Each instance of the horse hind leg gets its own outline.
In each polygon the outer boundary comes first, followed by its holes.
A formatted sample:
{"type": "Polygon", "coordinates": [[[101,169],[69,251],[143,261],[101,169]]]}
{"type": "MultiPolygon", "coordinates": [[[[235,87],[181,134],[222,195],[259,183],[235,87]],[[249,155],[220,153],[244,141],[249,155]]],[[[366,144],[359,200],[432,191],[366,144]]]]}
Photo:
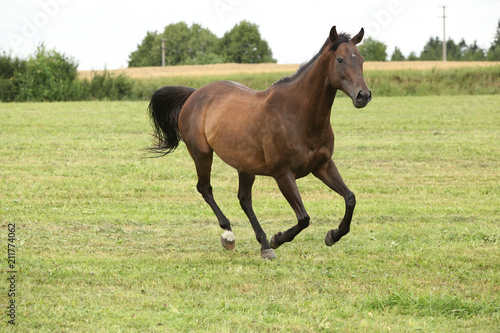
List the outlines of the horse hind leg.
{"type": "Polygon", "coordinates": [[[235,246],[235,237],[229,221],[223,213],[215,201],[213,194],[212,187],[210,183],[211,168],[213,159],[213,152],[210,148],[209,152],[201,153],[193,153],[190,149],[190,152],[195,162],[198,176],[197,190],[212,209],[218,220],[220,227],[225,230],[221,237],[221,245],[227,250],[232,250],[235,246]]]}
{"type": "Polygon", "coordinates": [[[201,193],[204,199],[209,205],[211,207],[217,218],[220,226],[225,231],[221,236],[221,244],[226,250],[230,250],[234,249],[235,245],[235,237],[232,231],[229,220],[225,216],[220,209],[214,199],[211,186],[209,182],[207,183],[199,180],[197,186],[198,191],[201,193]]]}

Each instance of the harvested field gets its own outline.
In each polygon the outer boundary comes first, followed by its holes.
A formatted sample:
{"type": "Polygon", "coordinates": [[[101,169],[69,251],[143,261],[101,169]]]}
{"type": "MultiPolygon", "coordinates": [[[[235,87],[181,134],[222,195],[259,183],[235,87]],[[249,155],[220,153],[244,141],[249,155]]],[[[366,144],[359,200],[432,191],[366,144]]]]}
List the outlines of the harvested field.
{"type": "MultiPolygon", "coordinates": [[[[229,75],[243,73],[249,74],[262,73],[295,72],[299,65],[295,64],[288,64],[284,65],[271,63],[261,64],[243,64],[227,63],[225,64],[195,65],[156,67],[141,67],[111,70],[108,71],[115,74],[124,74],[133,79],[145,79],[165,77],[180,77],[202,76],[229,75]]],[[[90,77],[93,71],[79,71],[79,77],[82,78],[90,77]]]]}
{"type": "MultiPolygon", "coordinates": [[[[224,64],[198,65],[180,66],[154,67],[144,67],[109,70],[107,71],[113,74],[124,74],[129,77],[135,79],[146,79],[168,77],[173,77],[212,76],[216,75],[221,76],[236,74],[271,73],[278,73],[295,72],[300,64],[276,64],[272,63],[260,64],[244,64],[226,63],[224,64]]],[[[364,69],[369,71],[394,70],[420,70],[488,67],[499,66],[500,62],[462,62],[450,61],[446,62],[436,61],[404,61],[400,62],[365,62],[364,69]]],[[[94,71],[79,71],[79,78],[89,78],[94,71]]]]}

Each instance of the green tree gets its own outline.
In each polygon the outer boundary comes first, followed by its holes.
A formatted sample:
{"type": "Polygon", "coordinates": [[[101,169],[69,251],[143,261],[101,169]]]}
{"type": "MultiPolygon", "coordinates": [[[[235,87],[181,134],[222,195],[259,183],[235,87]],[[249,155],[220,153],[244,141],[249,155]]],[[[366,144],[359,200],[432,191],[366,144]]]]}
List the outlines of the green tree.
{"type": "Polygon", "coordinates": [[[406,60],[403,54],[399,48],[397,47],[395,47],[395,49],[391,57],[391,61],[404,61],[406,60]]]}
{"type": "Polygon", "coordinates": [[[420,56],[421,61],[422,60],[442,60],[442,41],[440,41],[438,37],[432,38],[434,37],[431,37],[425,46],[420,56]]]}
{"type": "Polygon", "coordinates": [[[409,55],[408,58],[409,61],[418,61],[419,59],[419,58],[413,50],[409,55]]]}
{"type": "Polygon", "coordinates": [[[494,39],[490,48],[488,51],[487,56],[487,60],[494,61],[500,61],[500,19],[498,22],[496,33],[494,39]]]}
{"type": "Polygon", "coordinates": [[[16,74],[25,70],[27,61],[18,57],[14,57],[2,50],[2,54],[0,54],[0,100],[6,102],[13,101],[17,94],[18,90],[18,86],[17,82],[13,79],[16,74]]]}
{"type": "Polygon", "coordinates": [[[137,49],[129,55],[129,67],[152,66],[160,66],[162,62],[161,55],[161,40],[165,39],[165,60],[167,65],[198,64],[208,64],[226,62],[249,63],[276,62],[272,57],[272,53],[266,41],[261,38],[257,25],[244,21],[236,25],[220,39],[209,30],[197,24],[189,26],[183,22],[167,25],[162,33],[148,32],[142,43],[137,45],[137,49]]]}
{"type": "Polygon", "coordinates": [[[463,56],[463,59],[467,61],[484,61],[486,57],[485,54],[484,50],[483,50],[477,45],[477,41],[474,41],[474,43],[468,47],[463,56]]]}
{"type": "MultiPolygon", "coordinates": [[[[165,28],[164,33],[156,37],[157,45],[161,46],[161,39],[165,37],[165,62],[169,65],[176,65],[183,64],[191,59],[198,58],[214,53],[217,41],[217,37],[208,29],[202,27],[198,24],[193,24],[189,28],[185,22],[179,22],[181,23],[171,24],[165,28]]],[[[161,64],[161,50],[159,48],[155,50],[160,60],[159,64],[161,64]]]]}
{"type": "Polygon", "coordinates": [[[464,60],[463,59],[464,54],[468,47],[467,44],[463,38],[462,38],[458,45],[457,45],[459,52],[460,56],[460,60],[464,60]]]}
{"type": "Polygon", "coordinates": [[[21,59],[17,57],[13,57],[9,54],[2,50],[2,54],[0,54],[0,78],[7,79],[12,78],[17,71],[22,70],[26,65],[26,61],[21,59]]]}
{"type": "Polygon", "coordinates": [[[165,61],[167,65],[176,65],[190,63],[205,63],[222,62],[214,53],[218,38],[208,29],[204,28],[198,24],[193,24],[189,26],[184,22],[179,22],[165,27],[164,31],[160,35],[156,32],[148,32],[146,36],[136,50],[130,54],[129,67],[158,66],[162,65],[161,52],[161,40],[165,38],[165,61]]]}
{"type": "Polygon", "coordinates": [[[160,46],[155,44],[157,35],[157,32],[150,32],[148,31],[146,36],[143,40],[142,43],[137,45],[137,50],[133,52],[129,55],[129,59],[128,66],[133,67],[156,66],[161,65],[161,59],[155,59],[155,58],[152,52],[153,48],[160,46]]]}
{"type": "Polygon", "coordinates": [[[385,44],[370,37],[364,39],[362,44],[358,47],[360,52],[367,61],[386,61],[387,57],[387,53],[386,51],[387,47],[385,44]]]}
{"type": "Polygon", "coordinates": [[[224,58],[226,62],[245,63],[256,63],[277,62],[272,56],[272,52],[266,41],[261,38],[259,31],[258,26],[247,21],[241,21],[239,24],[235,25],[231,31],[225,33],[218,43],[218,53],[224,58]]]}
{"type": "Polygon", "coordinates": [[[454,61],[458,61],[462,60],[461,44],[456,44],[452,39],[448,39],[446,43],[446,46],[447,60],[454,61]]]}

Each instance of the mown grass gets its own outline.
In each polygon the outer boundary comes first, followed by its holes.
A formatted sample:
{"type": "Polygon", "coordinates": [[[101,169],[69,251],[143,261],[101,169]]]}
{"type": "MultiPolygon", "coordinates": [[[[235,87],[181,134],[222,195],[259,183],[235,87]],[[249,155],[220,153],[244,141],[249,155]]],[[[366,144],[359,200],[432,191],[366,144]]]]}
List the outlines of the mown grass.
{"type": "MultiPolygon", "coordinates": [[[[358,200],[351,232],[332,248],[324,246],[324,234],[339,223],[344,210],[343,201],[312,176],[299,180],[299,188],[313,224],[291,243],[277,249],[278,260],[262,261],[254,234],[237,201],[237,173],[218,159],[214,160],[213,185],[217,202],[232,221],[237,240],[235,251],[224,251],[218,239],[221,231],[210,209],[195,190],[196,178],[192,162],[183,145],[171,155],[160,159],[143,159],[150,133],[145,102],[24,103],[0,104],[0,186],[2,238],[7,245],[7,223],[17,223],[17,332],[89,331],[102,332],[138,331],[291,332],[373,331],[494,332],[500,326],[499,171],[500,112],[498,96],[376,97],[366,109],[354,109],[349,99],[340,98],[334,103],[332,122],[336,137],[335,162],[358,200]]],[[[254,207],[268,236],[296,224],[292,211],[270,178],[258,178],[254,187],[254,207]]],[[[2,277],[0,294],[3,306],[7,306],[7,281],[2,277]]],[[[2,314],[0,324],[3,329],[11,328],[2,314]]],[[[3,256],[2,276],[6,278],[6,252],[3,256]]]]}

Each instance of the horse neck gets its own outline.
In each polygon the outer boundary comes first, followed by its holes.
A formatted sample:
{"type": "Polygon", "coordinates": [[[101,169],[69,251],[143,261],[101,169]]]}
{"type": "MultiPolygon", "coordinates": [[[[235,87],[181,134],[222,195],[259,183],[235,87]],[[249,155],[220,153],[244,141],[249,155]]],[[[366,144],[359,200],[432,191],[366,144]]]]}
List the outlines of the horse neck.
{"type": "Polygon", "coordinates": [[[331,87],[328,76],[330,59],[329,54],[322,54],[312,65],[291,83],[289,96],[291,96],[296,107],[294,108],[305,127],[308,136],[312,137],[323,133],[325,129],[331,128],[330,119],[331,110],[337,90],[331,87]]]}

